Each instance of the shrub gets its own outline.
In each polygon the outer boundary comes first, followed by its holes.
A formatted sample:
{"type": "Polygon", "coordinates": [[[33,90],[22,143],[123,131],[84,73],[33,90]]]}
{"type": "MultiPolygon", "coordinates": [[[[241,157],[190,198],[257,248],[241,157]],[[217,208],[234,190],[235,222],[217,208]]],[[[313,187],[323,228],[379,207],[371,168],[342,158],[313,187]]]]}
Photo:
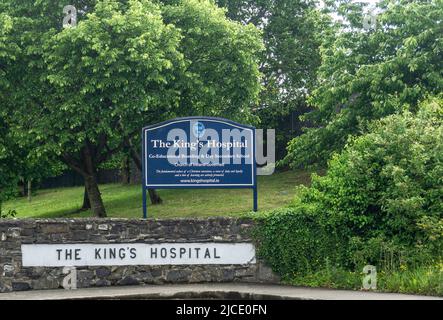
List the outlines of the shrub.
{"type": "Polygon", "coordinates": [[[300,273],[306,274],[314,271],[327,264],[337,265],[342,260],[340,256],[345,244],[342,240],[339,233],[332,231],[328,234],[320,223],[319,225],[316,217],[306,212],[298,212],[291,208],[278,210],[265,216],[256,232],[256,237],[259,242],[258,249],[259,247],[258,255],[265,258],[273,269],[287,280],[290,280],[295,274],[300,273]]]}
{"type": "Polygon", "coordinates": [[[373,123],[368,134],[350,139],[344,150],[339,154],[335,154],[329,162],[327,174],[322,177],[314,175],[311,187],[300,187],[300,191],[291,208],[270,214],[265,217],[258,233],[261,248],[259,253],[267,259],[277,272],[289,278],[294,274],[300,274],[323,269],[328,265],[354,271],[366,264],[374,264],[392,272],[404,265],[434,264],[442,260],[443,180],[443,99],[434,98],[421,105],[417,116],[407,112],[382,119],[373,123]]]}

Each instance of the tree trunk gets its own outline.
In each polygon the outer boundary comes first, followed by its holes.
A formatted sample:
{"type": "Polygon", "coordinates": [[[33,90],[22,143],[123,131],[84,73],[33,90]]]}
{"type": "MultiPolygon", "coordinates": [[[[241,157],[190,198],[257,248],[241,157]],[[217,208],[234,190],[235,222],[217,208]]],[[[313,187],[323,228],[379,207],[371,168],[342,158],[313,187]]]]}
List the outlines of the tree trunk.
{"type": "Polygon", "coordinates": [[[91,209],[93,213],[96,217],[103,218],[107,217],[104,205],[98,185],[96,175],[92,174],[84,177],[85,181],[85,185],[90,203],[91,209]]]}
{"type": "Polygon", "coordinates": [[[105,147],[106,141],[102,141],[98,146],[94,146],[89,140],[86,140],[80,154],[72,155],[68,153],[65,153],[61,155],[62,160],[71,168],[83,176],[85,187],[85,192],[83,200],[83,207],[90,205],[93,214],[97,217],[102,218],[107,217],[105,208],[98,185],[98,172],[97,168],[98,164],[104,162],[113,151],[108,149],[106,154],[101,154],[101,153],[105,147]]]}
{"type": "Polygon", "coordinates": [[[82,155],[85,172],[83,173],[86,188],[92,212],[96,217],[103,218],[107,216],[106,212],[99,188],[98,184],[97,173],[97,169],[96,158],[88,141],[82,151],[82,155]]]}
{"type": "Polygon", "coordinates": [[[91,209],[91,204],[88,196],[88,192],[86,187],[85,185],[84,193],[83,204],[81,209],[79,210],[81,211],[85,211],[91,209]]]}
{"type": "MultiPolygon", "coordinates": [[[[130,148],[130,154],[137,168],[141,173],[142,170],[142,162],[140,157],[129,142],[130,148]]],[[[154,205],[163,203],[163,201],[156,191],[157,190],[151,189],[149,189],[149,195],[151,203],[154,205]]],[[[143,179],[145,177],[142,177],[142,181],[143,179]]]]}
{"type": "Polygon", "coordinates": [[[26,184],[24,179],[22,178],[20,178],[20,193],[21,197],[25,197],[26,195],[26,184]]]}
{"type": "Polygon", "coordinates": [[[151,202],[154,205],[158,204],[162,204],[163,201],[156,191],[157,190],[151,189],[148,190],[148,191],[151,202]]]}
{"type": "Polygon", "coordinates": [[[122,162],[121,173],[121,181],[123,185],[128,185],[130,182],[130,166],[129,157],[127,156],[125,156],[122,162]]]}
{"type": "Polygon", "coordinates": [[[31,202],[32,200],[32,181],[30,178],[27,182],[27,198],[28,202],[31,202]]]}

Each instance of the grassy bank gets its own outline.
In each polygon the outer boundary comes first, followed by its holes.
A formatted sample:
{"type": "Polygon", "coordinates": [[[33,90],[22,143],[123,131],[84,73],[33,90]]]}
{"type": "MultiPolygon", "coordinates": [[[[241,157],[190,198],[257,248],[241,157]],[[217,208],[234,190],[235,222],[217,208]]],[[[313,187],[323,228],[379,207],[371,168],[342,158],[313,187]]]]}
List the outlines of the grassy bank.
{"type": "MultiPolygon", "coordinates": [[[[252,210],[252,190],[225,189],[221,190],[159,190],[160,197],[164,200],[164,204],[155,206],[148,205],[149,216],[156,218],[191,217],[230,216],[239,216],[252,210]]],[[[92,217],[91,211],[78,212],[83,200],[83,187],[39,190],[30,203],[24,197],[5,203],[5,209],[16,209],[18,218],[46,218],[69,217],[92,217]]],[[[296,185],[308,184],[310,180],[310,173],[303,171],[294,171],[259,177],[258,187],[259,191],[259,211],[264,211],[286,206],[294,198],[296,185]]],[[[142,214],[141,185],[135,185],[125,186],[117,184],[108,184],[100,187],[107,212],[109,217],[134,218],[140,218],[142,214]]]]}

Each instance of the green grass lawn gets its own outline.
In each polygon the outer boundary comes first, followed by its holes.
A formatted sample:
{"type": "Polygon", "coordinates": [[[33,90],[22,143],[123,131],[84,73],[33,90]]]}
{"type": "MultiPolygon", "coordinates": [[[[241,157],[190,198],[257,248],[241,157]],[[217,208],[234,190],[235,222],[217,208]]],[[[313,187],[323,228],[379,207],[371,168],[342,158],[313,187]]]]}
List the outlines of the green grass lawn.
{"type": "MultiPolygon", "coordinates": [[[[197,217],[226,216],[238,216],[252,211],[252,190],[234,189],[208,190],[159,190],[160,195],[165,202],[161,205],[148,205],[148,213],[150,218],[197,217]]],[[[83,187],[75,187],[46,190],[39,190],[30,203],[26,198],[19,198],[5,203],[5,209],[16,209],[18,218],[92,217],[92,213],[88,211],[77,213],[81,206],[83,198],[83,187]]],[[[308,184],[310,180],[310,173],[303,171],[290,171],[267,176],[259,177],[259,210],[264,211],[288,205],[295,195],[295,186],[302,184],[308,184]]],[[[141,185],[123,186],[119,184],[109,184],[100,186],[106,209],[109,217],[133,218],[142,218],[141,185]]]]}

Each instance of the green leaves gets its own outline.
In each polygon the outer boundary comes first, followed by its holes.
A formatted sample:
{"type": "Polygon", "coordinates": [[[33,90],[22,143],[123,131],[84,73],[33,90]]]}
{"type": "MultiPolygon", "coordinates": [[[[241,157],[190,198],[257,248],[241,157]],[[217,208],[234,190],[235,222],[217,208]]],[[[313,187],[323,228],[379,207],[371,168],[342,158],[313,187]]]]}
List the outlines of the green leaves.
{"type": "Polygon", "coordinates": [[[74,28],[62,29],[62,15],[63,1],[39,1],[35,3],[15,0],[6,0],[0,4],[12,19],[1,17],[0,23],[5,26],[0,33],[0,72],[2,72],[3,34],[10,29],[10,20],[17,22],[17,28],[13,28],[12,38],[21,45],[20,56],[4,70],[14,83],[14,88],[5,92],[5,98],[0,101],[8,111],[8,120],[21,145],[32,146],[32,153],[43,158],[57,156],[75,170],[88,178],[96,173],[98,166],[114,154],[121,151],[131,138],[138,137],[142,127],[176,116],[198,115],[203,116],[225,116],[244,122],[252,121],[251,107],[256,103],[260,89],[259,54],[262,47],[260,33],[252,26],[244,26],[226,19],[224,12],[209,0],[181,0],[169,5],[149,0],[74,0],[70,3],[78,9],[78,25],[74,28]]]}
{"type": "MultiPolygon", "coordinates": [[[[31,87],[39,86],[40,92],[32,92],[33,100],[39,102],[31,111],[27,102],[22,104],[23,122],[33,122],[34,129],[57,151],[78,150],[86,138],[94,142],[99,135],[112,133],[108,140],[110,144],[118,144],[127,134],[132,135],[145,125],[164,120],[167,116],[206,115],[232,117],[242,121],[251,121],[250,107],[256,102],[260,88],[260,74],[258,70],[258,56],[262,46],[259,32],[252,26],[244,26],[226,19],[224,12],[209,1],[195,0],[178,1],[174,6],[156,4],[148,0],[131,0],[126,3],[110,0],[103,0],[87,6],[86,14],[81,9],[77,27],[54,31],[57,26],[37,13],[31,18],[44,25],[47,29],[32,30],[38,37],[25,43],[26,49],[33,56],[25,57],[33,67],[29,70],[19,70],[36,76],[23,84],[22,100],[31,87]],[[119,133],[120,128],[116,123],[125,129],[119,133]]],[[[44,1],[36,6],[43,14],[48,9],[44,1]]],[[[79,10],[83,5],[73,3],[79,10]]]]}
{"type": "MultiPolygon", "coordinates": [[[[4,88],[10,85],[6,71],[8,65],[16,60],[19,53],[20,49],[10,34],[13,32],[14,23],[12,18],[6,14],[0,12],[0,90],[4,88]]],[[[0,100],[2,96],[2,92],[0,92],[0,100]]]]}
{"type": "Polygon", "coordinates": [[[286,281],[324,270],[345,270],[354,272],[369,264],[375,264],[378,270],[396,271],[400,268],[434,265],[443,259],[443,103],[442,97],[430,99],[420,105],[418,113],[414,115],[407,111],[401,114],[389,116],[370,125],[367,134],[351,138],[342,152],[334,155],[329,162],[327,173],[323,176],[313,175],[311,187],[301,187],[292,207],[270,213],[263,217],[255,233],[260,254],[286,281]]]}
{"type": "Polygon", "coordinates": [[[376,237],[381,233],[392,240],[407,246],[413,246],[423,235],[417,226],[421,218],[425,216],[442,217],[443,189],[443,182],[436,172],[443,172],[443,118],[441,114],[443,107],[443,100],[435,98],[421,105],[418,113],[415,117],[409,112],[400,115],[390,116],[371,125],[368,133],[349,142],[343,152],[333,157],[329,163],[328,174],[324,177],[314,177],[312,187],[303,192],[299,203],[300,207],[315,205],[317,212],[326,220],[346,225],[351,234],[359,234],[366,238],[376,237]]]}
{"type": "Polygon", "coordinates": [[[257,102],[260,87],[260,74],[258,68],[259,58],[262,48],[260,34],[255,27],[242,25],[226,19],[224,10],[217,7],[211,1],[201,0],[187,0],[185,1],[178,1],[179,5],[165,5],[163,12],[165,21],[174,25],[182,31],[183,36],[180,42],[180,50],[183,54],[186,65],[186,70],[184,76],[177,79],[178,88],[181,92],[179,105],[176,109],[178,113],[183,112],[187,115],[223,116],[245,122],[251,122],[251,109],[257,102]],[[241,114],[238,110],[244,110],[241,114]]]}
{"type": "Polygon", "coordinates": [[[261,53],[260,71],[263,75],[262,79],[263,89],[260,95],[260,101],[254,113],[260,120],[260,125],[264,128],[281,128],[277,132],[276,148],[279,159],[284,155],[287,143],[299,132],[300,122],[298,116],[310,109],[305,99],[315,87],[317,70],[320,64],[320,47],[323,32],[327,33],[330,28],[328,18],[317,9],[315,1],[299,0],[215,0],[221,6],[227,8],[227,15],[232,19],[246,25],[251,24],[255,25],[262,33],[265,48],[261,53]]]}
{"type": "Polygon", "coordinates": [[[295,167],[313,163],[325,163],[334,151],[340,150],[345,144],[349,135],[360,134],[371,121],[382,118],[388,115],[403,112],[405,108],[413,112],[417,111],[418,104],[430,95],[439,94],[443,88],[443,56],[442,27],[440,22],[443,18],[443,7],[440,0],[414,2],[408,1],[399,1],[387,6],[384,2],[380,3],[381,11],[376,29],[369,32],[362,30],[357,22],[363,18],[360,9],[346,6],[347,17],[354,22],[353,26],[338,32],[335,36],[324,39],[323,60],[319,75],[320,85],[309,100],[317,109],[307,116],[307,120],[312,121],[317,129],[310,130],[304,137],[294,139],[289,146],[289,153],[286,161],[295,167]],[[315,150],[307,155],[306,150],[315,150]]]}

